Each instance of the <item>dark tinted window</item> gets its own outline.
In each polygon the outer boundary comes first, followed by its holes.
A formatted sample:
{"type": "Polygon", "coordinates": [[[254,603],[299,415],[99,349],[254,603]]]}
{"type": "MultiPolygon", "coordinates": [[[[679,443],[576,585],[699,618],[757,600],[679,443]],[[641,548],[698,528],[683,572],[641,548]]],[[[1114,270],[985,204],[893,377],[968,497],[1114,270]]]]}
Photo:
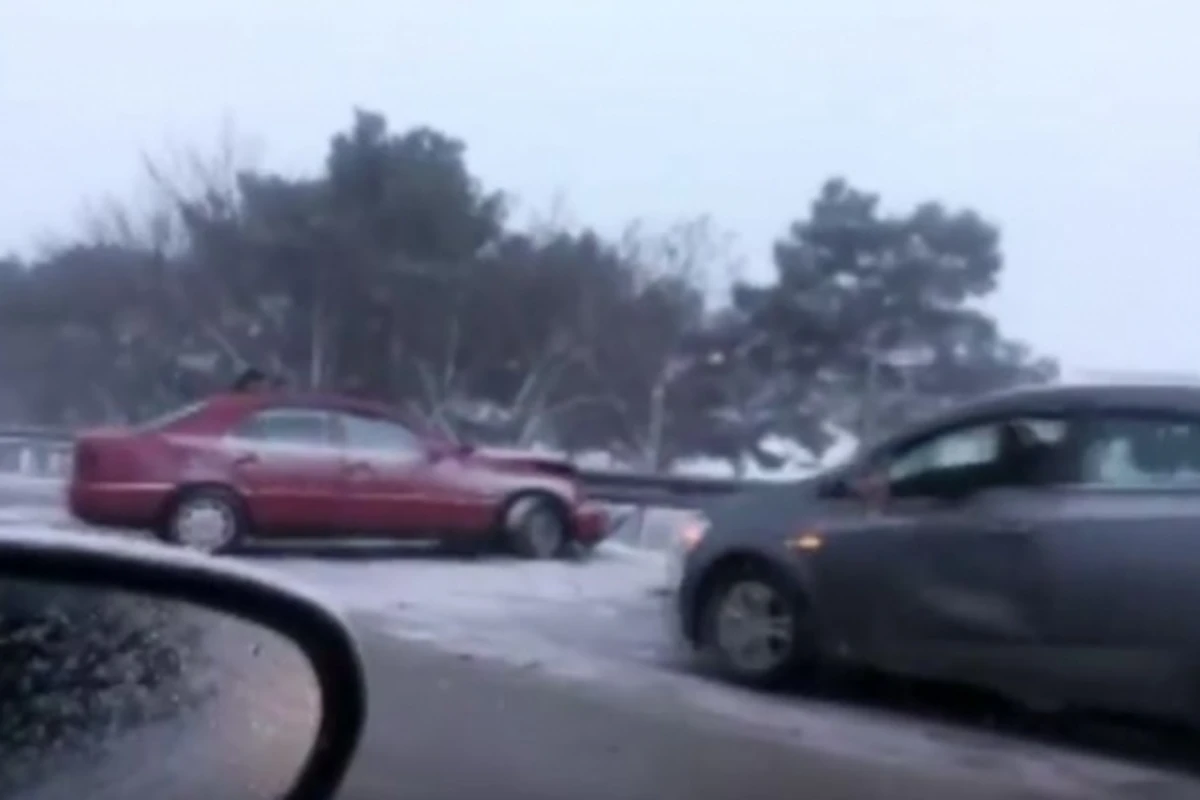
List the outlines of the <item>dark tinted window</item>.
{"type": "Polygon", "coordinates": [[[998,425],[990,424],[956,430],[939,435],[901,451],[887,466],[887,475],[890,482],[902,481],[936,471],[951,468],[985,464],[993,461],[998,457],[999,449],[998,425]]]}
{"type": "Polygon", "coordinates": [[[1150,416],[1123,415],[1099,418],[1087,428],[1082,448],[1081,480],[1085,483],[1118,487],[1177,486],[1200,487],[1200,420],[1150,416]]]}
{"type": "Polygon", "coordinates": [[[1013,454],[1014,446],[1053,448],[1063,442],[1067,431],[1066,420],[1047,418],[1014,418],[955,429],[935,436],[900,451],[887,466],[888,481],[904,481],[952,469],[998,465],[1005,456],[1013,454]]]}
{"type": "Polygon", "coordinates": [[[274,409],[259,412],[243,423],[234,433],[237,438],[254,440],[266,443],[288,445],[328,445],[332,443],[330,414],[318,411],[290,409],[274,409]]]}
{"type": "Polygon", "coordinates": [[[882,466],[892,497],[961,497],[992,488],[1047,485],[1060,483],[1068,451],[1066,444],[1070,424],[1066,419],[1041,417],[1013,417],[970,424],[946,430],[897,450],[882,466]]]}
{"type": "Polygon", "coordinates": [[[409,455],[421,451],[420,439],[396,421],[354,414],[339,414],[338,419],[342,426],[346,449],[376,453],[391,453],[409,455]]]}

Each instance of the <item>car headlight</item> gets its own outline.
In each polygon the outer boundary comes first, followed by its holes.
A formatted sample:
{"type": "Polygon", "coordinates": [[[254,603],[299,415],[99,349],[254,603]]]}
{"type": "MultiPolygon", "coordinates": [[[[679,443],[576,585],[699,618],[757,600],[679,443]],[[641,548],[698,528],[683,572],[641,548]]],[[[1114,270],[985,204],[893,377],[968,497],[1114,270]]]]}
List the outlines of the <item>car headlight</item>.
{"type": "Polygon", "coordinates": [[[670,591],[676,590],[683,578],[684,570],[684,563],[689,553],[699,545],[708,531],[710,523],[708,519],[701,514],[690,515],[685,522],[676,529],[666,560],[666,574],[668,587],[670,591]]]}
{"type": "Polygon", "coordinates": [[[710,521],[703,514],[695,514],[690,516],[677,532],[675,544],[682,555],[691,551],[700,544],[710,528],[710,521]]]}

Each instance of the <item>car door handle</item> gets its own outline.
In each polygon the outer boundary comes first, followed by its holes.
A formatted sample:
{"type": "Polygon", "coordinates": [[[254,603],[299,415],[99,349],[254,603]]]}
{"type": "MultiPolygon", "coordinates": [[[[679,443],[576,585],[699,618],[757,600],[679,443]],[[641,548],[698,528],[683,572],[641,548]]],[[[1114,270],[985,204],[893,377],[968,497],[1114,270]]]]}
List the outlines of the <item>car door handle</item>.
{"type": "Polygon", "coordinates": [[[244,453],[236,456],[233,461],[233,466],[246,466],[258,462],[259,459],[256,453],[244,453]]]}
{"type": "Polygon", "coordinates": [[[367,462],[355,462],[347,465],[346,469],[346,473],[351,477],[370,474],[374,472],[373,468],[367,462]]]}

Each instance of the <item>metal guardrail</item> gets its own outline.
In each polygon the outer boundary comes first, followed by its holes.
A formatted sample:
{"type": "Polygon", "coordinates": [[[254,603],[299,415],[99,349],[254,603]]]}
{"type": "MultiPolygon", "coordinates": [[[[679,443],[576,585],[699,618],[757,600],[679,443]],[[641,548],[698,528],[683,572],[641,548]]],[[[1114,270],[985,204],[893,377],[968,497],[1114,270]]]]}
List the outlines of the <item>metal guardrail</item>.
{"type": "Polygon", "coordinates": [[[580,470],[580,476],[590,497],[607,502],[670,508],[693,508],[709,500],[728,496],[755,488],[773,485],[778,482],[742,479],[591,470],[580,470]]]}
{"type": "Polygon", "coordinates": [[[62,429],[19,426],[0,427],[0,473],[31,478],[63,478],[69,473],[71,454],[71,435],[62,429]]]}
{"type": "Polygon", "coordinates": [[[0,426],[0,440],[7,440],[54,441],[65,444],[71,442],[72,432],[61,428],[38,426],[0,426]]]}

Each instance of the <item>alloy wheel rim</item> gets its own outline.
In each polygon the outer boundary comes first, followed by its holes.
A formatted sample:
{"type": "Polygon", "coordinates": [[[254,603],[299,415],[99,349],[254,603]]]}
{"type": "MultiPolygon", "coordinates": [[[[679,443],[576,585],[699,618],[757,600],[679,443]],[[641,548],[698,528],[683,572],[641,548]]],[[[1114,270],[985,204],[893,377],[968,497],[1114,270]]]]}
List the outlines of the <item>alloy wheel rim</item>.
{"type": "Polygon", "coordinates": [[[795,623],[794,612],[787,601],[775,588],[760,580],[743,580],[732,585],[722,597],[716,611],[716,643],[722,652],[736,668],[743,672],[759,674],[768,672],[778,667],[788,659],[795,642],[795,623]]]}
{"type": "Polygon", "coordinates": [[[173,526],[174,538],[182,546],[202,552],[214,552],[232,540],[236,525],[233,514],[226,504],[217,501],[205,499],[186,503],[177,511],[173,526]]]}

